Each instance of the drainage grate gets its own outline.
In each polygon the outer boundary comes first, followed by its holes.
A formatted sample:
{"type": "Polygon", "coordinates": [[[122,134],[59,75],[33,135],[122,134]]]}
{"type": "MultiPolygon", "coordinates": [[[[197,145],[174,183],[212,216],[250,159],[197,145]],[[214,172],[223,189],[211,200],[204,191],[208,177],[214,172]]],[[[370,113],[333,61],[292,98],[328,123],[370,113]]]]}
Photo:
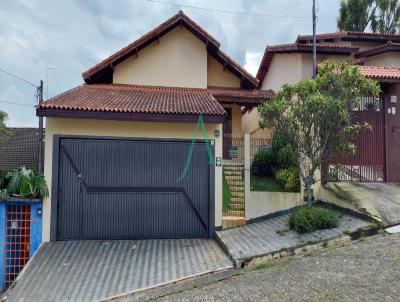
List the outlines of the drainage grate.
{"type": "Polygon", "coordinates": [[[5,248],[4,275],[4,288],[8,288],[14,281],[29,259],[30,249],[30,221],[31,205],[8,205],[6,208],[6,226],[5,243],[4,250],[5,248]]]}

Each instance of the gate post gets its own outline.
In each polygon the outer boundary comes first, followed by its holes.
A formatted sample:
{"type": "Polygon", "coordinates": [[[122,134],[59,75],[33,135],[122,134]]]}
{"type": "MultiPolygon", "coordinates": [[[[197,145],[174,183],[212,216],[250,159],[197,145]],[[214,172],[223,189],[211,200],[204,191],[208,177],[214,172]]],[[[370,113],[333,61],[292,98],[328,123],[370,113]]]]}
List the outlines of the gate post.
{"type": "Polygon", "coordinates": [[[248,210],[247,212],[248,207],[248,203],[250,199],[249,197],[250,191],[250,174],[251,170],[250,153],[251,150],[250,145],[251,144],[250,139],[250,134],[245,132],[244,137],[244,181],[245,201],[245,220],[247,220],[247,216],[248,210]]]}

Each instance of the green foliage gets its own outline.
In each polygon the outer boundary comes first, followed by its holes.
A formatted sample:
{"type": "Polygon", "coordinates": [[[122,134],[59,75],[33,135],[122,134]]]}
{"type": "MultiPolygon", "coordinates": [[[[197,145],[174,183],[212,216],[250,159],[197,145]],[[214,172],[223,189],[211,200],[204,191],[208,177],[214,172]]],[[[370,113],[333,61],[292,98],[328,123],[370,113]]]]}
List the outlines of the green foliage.
{"type": "Polygon", "coordinates": [[[371,28],[373,32],[388,34],[395,34],[400,33],[400,0],[375,0],[376,7],[375,7],[371,23],[371,28]]]}
{"type": "Polygon", "coordinates": [[[254,162],[258,163],[259,164],[263,164],[271,166],[274,166],[275,164],[275,160],[274,155],[271,150],[263,150],[263,149],[257,151],[254,157],[254,162]]]}
{"type": "Polygon", "coordinates": [[[293,167],[286,169],[278,170],[276,177],[279,181],[281,181],[283,185],[286,192],[299,192],[300,190],[301,184],[299,174],[296,168],[297,167],[293,167]]]}
{"type": "Polygon", "coordinates": [[[287,169],[292,167],[296,165],[292,158],[292,152],[290,144],[288,144],[288,142],[287,138],[283,135],[278,133],[275,133],[272,138],[272,151],[275,159],[276,167],[279,169],[287,169]]]}
{"type": "Polygon", "coordinates": [[[374,0],[341,0],[340,4],[339,15],[337,19],[337,26],[340,31],[357,31],[361,32],[365,31],[367,27],[373,18],[374,14],[374,7],[373,9],[374,0]]]}
{"type": "MultiPolygon", "coordinates": [[[[292,85],[287,83],[271,102],[266,102],[258,108],[260,116],[260,126],[272,129],[275,134],[284,137],[287,144],[289,156],[298,170],[307,190],[311,191],[311,186],[315,183],[314,174],[324,160],[328,158],[330,154],[346,154],[355,152],[355,147],[352,140],[362,129],[370,128],[368,124],[361,125],[352,123],[350,114],[351,108],[359,107],[361,97],[367,95],[377,97],[380,90],[378,83],[363,76],[356,67],[345,63],[338,64],[328,60],[320,65],[318,74],[315,79],[307,79],[292,85]]],[[[310,202],[313,196],[308,196],[310,202]]]]}
{"type": "Polygon", "coordinates": [[[255,191],[266,192],[264,191],[271,192],[283,192],[284,188],[281,182],[274,177],[260,177],[253,175],[251,175],[250,180],[250,189],[251,191],[255,191]]]}
{"type": "Polygon", "coordinates": [[[231,198],[230,193],[230,189],[229,185],[226,180],[223,174],[222,178],[223,176],[223,212],[226,212],[230,210],[230,202],[231,198]]]}
{"type": "Polygon", "coordinates": [[[396,34],[400,32],[400,0],[341,0],[338,18],[337,19],[337,26],[340,31],[358,31],[363,32],[367,30],[369,26],[372,31],[376,33],[391,34],[396,34]]]}
{"type": "Polygon", "coordinates": [[[36,171],[22,167],[15,170],[11,170],[7,172],[5,178],[8,183],[7,186],[7,190],[8,194],[13,195],[19,195],[23,197],[40,198],[47,197],[49,193],[48,188],[43,175],[40,174],[36,171]]]}
{"type": "Polygon", "coordinates": [[[11,134],[11,133],[7,128],[5,124],[6,119],[7,121],[8,115],[4,111],[0,110],[0,143],[8,138],[11,134]]]}
{"type": "Polygon", "coordinates": [[[327,229],[337,227],[339,224],[339,216],[334,212],[330,210],[323,208],[310,206],[306,206],[297,209],[292,212],[289,218],[289,225],[290,229],[294,230],[300,234],[322,229],[327,229]]]}

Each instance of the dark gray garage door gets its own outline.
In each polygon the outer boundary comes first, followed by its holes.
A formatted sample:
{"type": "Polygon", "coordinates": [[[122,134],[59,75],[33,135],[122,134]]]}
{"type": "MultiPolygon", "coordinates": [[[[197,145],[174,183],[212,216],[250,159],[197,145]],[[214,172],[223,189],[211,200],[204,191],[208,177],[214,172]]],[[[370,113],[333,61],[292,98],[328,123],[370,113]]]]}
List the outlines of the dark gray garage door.
{"type": "Polygon", "coordinates": [[[191,141],[181,141],[74,138],[57,138],[58,149],[55,153],[59,153],[56,236],[58,240],[87,239],[129,239],[209,237],[213,235],[213,202],[210,197],[213,193],[213,189],[210,185],[213,178],[214,168],[209,165],[204,142],[198,141],[194,144],[192,160],[184,180],[178,180],[183,173],[191,145],[191,141]]]}

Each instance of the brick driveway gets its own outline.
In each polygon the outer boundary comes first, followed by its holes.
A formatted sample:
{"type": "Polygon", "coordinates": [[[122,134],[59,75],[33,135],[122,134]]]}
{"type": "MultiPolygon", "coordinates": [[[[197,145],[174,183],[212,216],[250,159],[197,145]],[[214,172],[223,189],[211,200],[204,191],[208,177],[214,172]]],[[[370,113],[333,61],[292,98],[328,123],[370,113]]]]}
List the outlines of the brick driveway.
{"type": "Polygon", "coordinates": [[[400,234],[393,235],[379,235],[355,242],[342,247],[312,254],[308,256],[291,258],[277,262],[271,267],[252,271],[201,287],[185,291],[181,293],[164,297],[159,301],[399,301],[400,293],[400,234]]]}

